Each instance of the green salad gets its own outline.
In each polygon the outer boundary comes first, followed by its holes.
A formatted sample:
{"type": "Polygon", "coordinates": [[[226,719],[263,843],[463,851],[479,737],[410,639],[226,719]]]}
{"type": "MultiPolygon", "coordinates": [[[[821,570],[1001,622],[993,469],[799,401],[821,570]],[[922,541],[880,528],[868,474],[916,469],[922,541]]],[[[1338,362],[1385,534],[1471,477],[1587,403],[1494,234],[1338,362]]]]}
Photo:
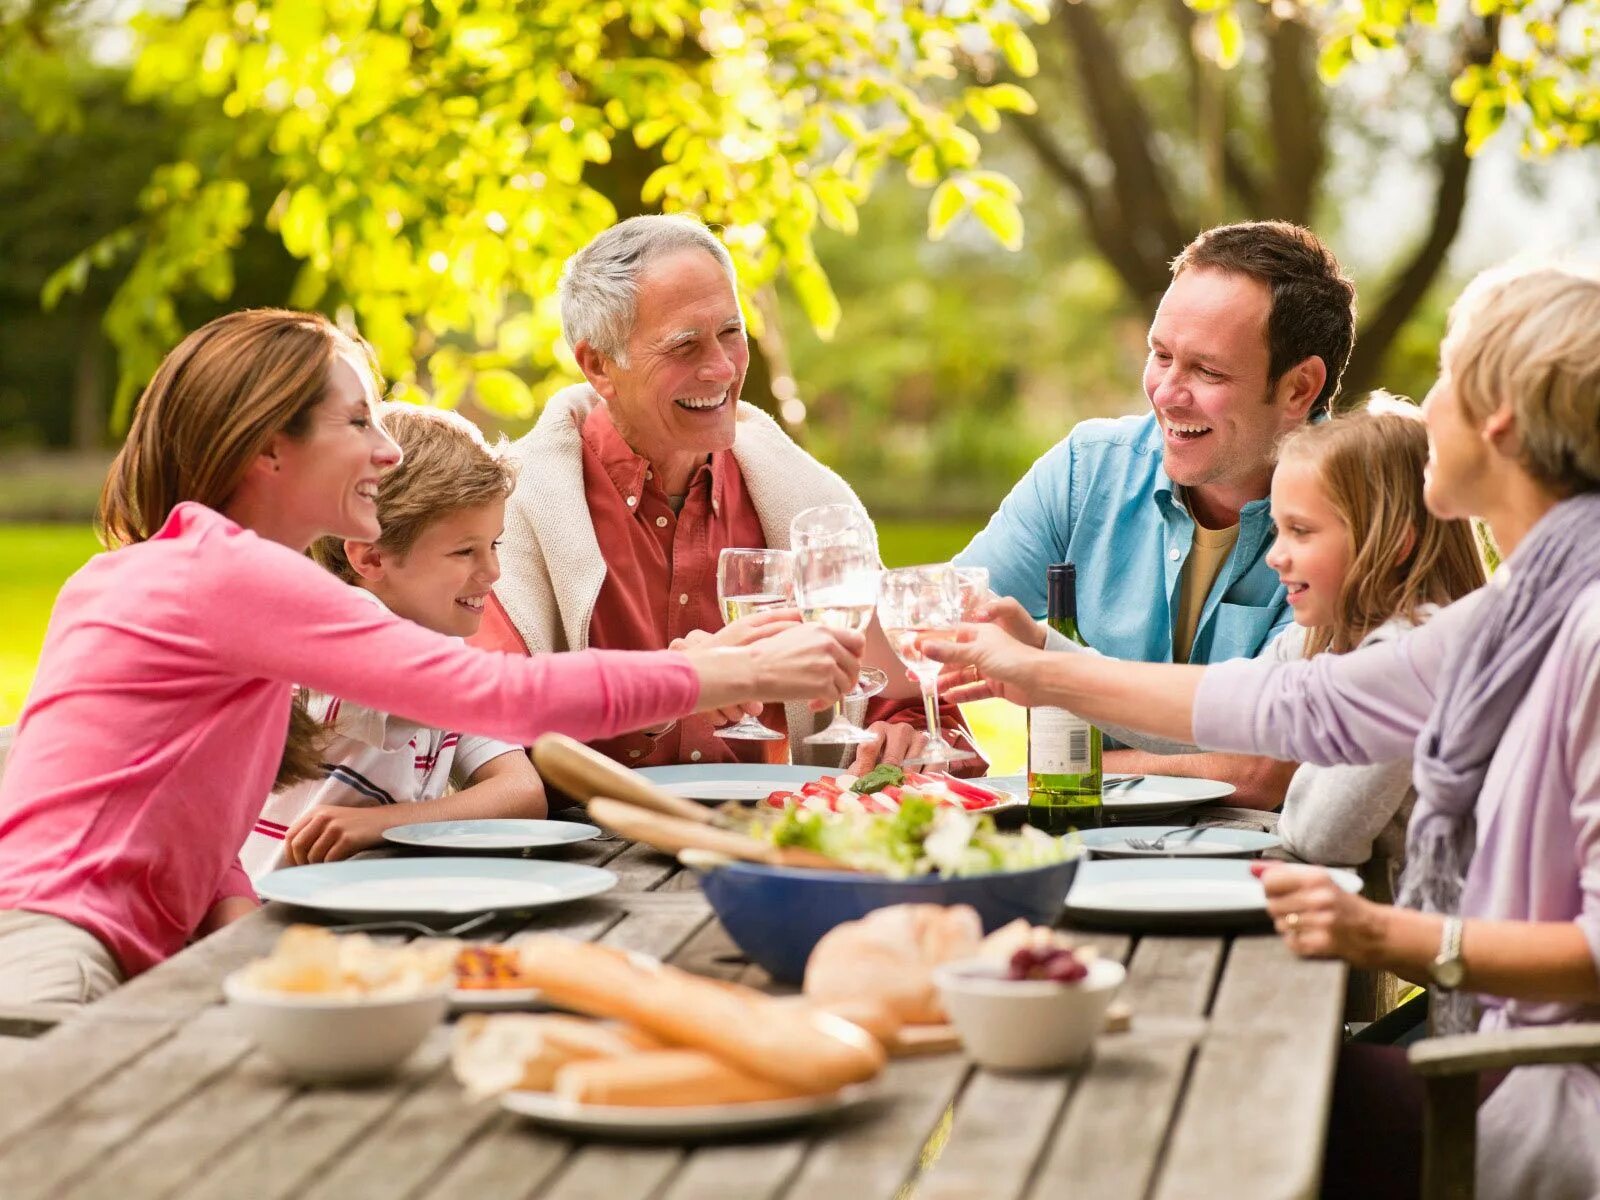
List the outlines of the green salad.
{"type": "Polygon", "coordinates": [[[751,835],[776,846],[803,848],[835,858],[856,868],[900,879],[932,873],[948,876],[968,876],[1041,867],[1078,856],[1082,848],[1075,835],[1059,839],[1029,826],[1014,834],[998,832],[991,816],[940,806],[917,795],[907,795],[895,814],[812,812],[796,806],[756,819],[751,835]]]}

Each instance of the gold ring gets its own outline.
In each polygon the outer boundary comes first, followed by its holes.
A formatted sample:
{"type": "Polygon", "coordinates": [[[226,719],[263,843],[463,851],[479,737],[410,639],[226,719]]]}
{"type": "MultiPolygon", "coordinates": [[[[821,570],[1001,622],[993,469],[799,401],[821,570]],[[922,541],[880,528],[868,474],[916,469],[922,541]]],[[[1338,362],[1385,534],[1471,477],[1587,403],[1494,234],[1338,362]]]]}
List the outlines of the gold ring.
{"type": "Polygon", "coordinates": [[[1298,912],[1292,912],[1285,917],[1285,923],[1291,934],[1297,932],[1301,922],[1301,914],[1298,912]]]}

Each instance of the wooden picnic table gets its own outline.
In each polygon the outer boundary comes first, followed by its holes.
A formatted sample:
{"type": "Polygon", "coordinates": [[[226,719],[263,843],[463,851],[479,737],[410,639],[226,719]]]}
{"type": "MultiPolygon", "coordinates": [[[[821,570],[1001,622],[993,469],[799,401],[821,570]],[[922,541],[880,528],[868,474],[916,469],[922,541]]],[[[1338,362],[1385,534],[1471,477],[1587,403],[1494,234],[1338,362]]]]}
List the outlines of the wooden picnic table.
{"type": "MultiPolygon", "coordinates": [[[[1085,936],[1129,966],[1123,997],[1134,1013],[1131,1032],[1105,1036],[1082,1072],[1013,1077],[981,1071],[960,1053],[893,1061],[883,1079],[885,1100],[863,1117],[779,1136],[703,1147],[592,1142],[541,1130],[487,1102],[469,1103],[447,1068],[449,1028],[439,1028],[397,1078],[367,1086],[306,1088],[289,1083],[232,1025],[219,989],[226,973],[267,952],[292,914],[271,905],[196,945],[35,1039],[0,1038],[0,1196],[8,1200],[157,1200],[324,1200],[536,1197],[540,1200],[690,1200],[810,1197],[884,1200],[961,1198],[1294,1198],[1316,1193],[1346,979],[1341,963],[1297,961],[1273,936],[1085,936]]],[[[621,877],[615,891],[498,928],[495,937],[527,930],[554,931],[654,955],[705,975],[763,985],[766,978],[738,955],[688,872],[648,848],[608,839],[570,848],[562,858],[607,866],[621,877]]]]}

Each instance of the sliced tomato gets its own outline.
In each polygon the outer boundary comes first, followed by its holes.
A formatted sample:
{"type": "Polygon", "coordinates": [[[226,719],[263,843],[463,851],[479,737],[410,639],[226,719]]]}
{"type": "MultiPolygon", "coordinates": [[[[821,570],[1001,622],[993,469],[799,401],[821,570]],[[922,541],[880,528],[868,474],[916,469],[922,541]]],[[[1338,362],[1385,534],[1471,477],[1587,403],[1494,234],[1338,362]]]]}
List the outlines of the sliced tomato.
{"type": "Polygon", "coordinates": [[[971,810],[992,806],[1000,800],[999,794],[947,774],[941,774],[937,779],[961,800],[964,808],[971,810]]]}
{"type": "Polygon", "coordinates": [[[886,813],[890,811],[884,804],[880,803],[875,794],[861,794],[858,798],[862,812],[878,814],[886,813]]]}
{"type": "Polygon", "coordinates": [[[780,809],[786,807],[791,803],[796,803],[801,799],[798,795],[790,791],[780,789],[769,794],[765,801],[767,805],[780,809]]]}

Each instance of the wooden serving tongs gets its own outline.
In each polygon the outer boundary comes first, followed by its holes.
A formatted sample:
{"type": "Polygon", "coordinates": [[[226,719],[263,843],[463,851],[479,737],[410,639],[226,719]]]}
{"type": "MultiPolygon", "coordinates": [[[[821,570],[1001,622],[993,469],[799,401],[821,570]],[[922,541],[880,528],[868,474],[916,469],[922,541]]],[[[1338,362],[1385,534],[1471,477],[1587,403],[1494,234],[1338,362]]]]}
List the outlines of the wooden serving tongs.
{"type": "Polygon", "coordinates": [[[690,850],[701,862],[715,856],[776,866],[817,868],[849,871],[855,869],[838,860],[803,848],[772,846],[731,828],[718,811],[661,789],[574,739],[556,733],[539,737],[532,749],[532,761],[545,781],[586,806],[589,816],[601,825],[626,838],[642,842],[675,856],[690,850]]]}

